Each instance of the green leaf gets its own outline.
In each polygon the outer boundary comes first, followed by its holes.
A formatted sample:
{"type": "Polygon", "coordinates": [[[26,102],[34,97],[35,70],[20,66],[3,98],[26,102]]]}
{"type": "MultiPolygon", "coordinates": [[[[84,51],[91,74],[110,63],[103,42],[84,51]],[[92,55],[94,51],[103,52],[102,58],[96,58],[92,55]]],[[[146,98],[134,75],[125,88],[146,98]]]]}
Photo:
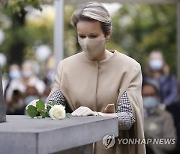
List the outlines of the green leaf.
{"type": "Polygon", "coordinates": [[[71,118],[72,117],[71,113],[66,113],[66,118],[71,118]]]}
{"type": "Polygon", "coordinates": [[[40,100],[36,102],[36,106],[38,111],[43,111],[45,109],[45,105],[43,101],[41,100],[40,100]]]}
{"type": "Polygon", "coordinates": [[[50,117],[49,112],[46,112],[45,115],[45,117],[50,117]]]}
{"type": "Polygon", "coordinates": [[[27,113],[30,117],[35,118],[33,117],[37,116],[38,113],[37,108],[32,105],[29,105],[27,111],[27,113]]]}
{"type": "Polygon", "coordinates": [[[44,118],[46,117],[46,112],[40,112],[41,117],[44,118]]]}
{"type": "Polygon", "coordinates": [[[47,111],[48,113],[51,108],[51,105],[48,104],[47,107],[47,111]]]}

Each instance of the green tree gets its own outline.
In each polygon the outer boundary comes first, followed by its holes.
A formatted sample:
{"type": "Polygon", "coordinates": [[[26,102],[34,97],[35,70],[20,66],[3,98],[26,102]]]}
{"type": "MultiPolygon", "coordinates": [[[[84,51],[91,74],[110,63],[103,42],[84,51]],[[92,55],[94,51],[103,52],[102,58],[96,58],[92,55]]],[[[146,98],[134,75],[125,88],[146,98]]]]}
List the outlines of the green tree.
{"type": "Polygon", "coordinates": [[[8,61],[9,64],[14,63],[20,64],[23,62],[25,49],[30,40],[29,38],[29,34],[30,34],[26,27],[26,21],[25,23],[26,16],[28,12],[26,9],[27,6],[35,8],[41,10],[40,1],[38,0],[27,0],[21,1],[23,0],[15,0],[11,1],[7,1],[7,3],[4,3],[3,8],[1,8],[0,25],[2,29],[6,32],[6,37],[5,41],[2,46],[1,45],[0,51],[4,51],[6,54],[8,61]],[[9,27],[4,26],[4,22],[3,18],[7,18],[5,19],[6,21],[5,22],[9,21],[10,23],[9,27]]]}
{"type": "Polygon", "coordinates": [[[173,57],[176,57],[176,23],[175,25],[176,19],[176,8],[175,4],[155,5],[135,4],[137,5],[123,5],[117,12],[113,18],[113,32],[112,41],[117,44],[121,45],[124,50],[127,51],[128,55],[134,58],[138,61],[144,66],[147,60],[148,54],[153,50],[157,49],[163,52],[166,61],[170,66],[174,73],[176,69],[176,59],[173,57]]]}

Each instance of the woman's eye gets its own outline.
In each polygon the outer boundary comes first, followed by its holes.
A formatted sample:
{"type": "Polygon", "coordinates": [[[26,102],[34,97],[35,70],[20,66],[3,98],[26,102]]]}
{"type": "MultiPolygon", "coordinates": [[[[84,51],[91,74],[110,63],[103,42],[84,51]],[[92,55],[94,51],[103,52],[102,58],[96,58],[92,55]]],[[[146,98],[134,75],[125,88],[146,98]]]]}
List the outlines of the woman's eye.
{"type": "Polygon", "coordinates": [[[79,37],[82,39],[86,38],[86,36],[80,35],[79,37]]]}
{"type": "Polygon", "coordinates": [[[97,35],[93,35],[88,38],[92,38],[93,39],[99,37],[97,35]]]}

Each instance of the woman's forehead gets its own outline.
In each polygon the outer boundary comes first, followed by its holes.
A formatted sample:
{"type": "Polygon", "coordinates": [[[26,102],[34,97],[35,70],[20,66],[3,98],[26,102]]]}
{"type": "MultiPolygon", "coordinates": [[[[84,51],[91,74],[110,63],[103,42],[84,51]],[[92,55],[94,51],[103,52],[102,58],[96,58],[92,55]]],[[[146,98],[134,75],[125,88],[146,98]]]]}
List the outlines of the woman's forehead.
{"type": "Polygon", "coordinates": [[[79,21],[77,24],[77,30],[78,34],[83,34],[98,33],[102,33],[103,32],[101,27],[101,23],[98,21],[79,21]]]}

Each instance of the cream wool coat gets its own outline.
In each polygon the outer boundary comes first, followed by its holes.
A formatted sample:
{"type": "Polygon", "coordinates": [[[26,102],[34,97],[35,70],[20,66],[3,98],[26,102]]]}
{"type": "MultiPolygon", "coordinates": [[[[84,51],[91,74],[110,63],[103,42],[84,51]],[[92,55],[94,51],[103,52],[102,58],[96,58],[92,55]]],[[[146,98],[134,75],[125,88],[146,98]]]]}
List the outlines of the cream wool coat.
{"type": "MultiPolygon", "coordinates": [[[[119,131],[119,138],[137,138],[142,139],[144,138],[143,123],[143,106],[141,92],[142,78],[140,65],[136,61],[129,57],[119,52],[115,51],[111,58],[100,61],[91,61],[87,59],[84,52],[79,53],[75,55],[65,59],[59,63],[57,70],[57,74],[55,78],[55,83],[49,96],[54,92],[59,89],[60,89],[67,100],[69,105],[73,111],[79,107],[84,106],[88,107],[94,111],[103,112],[105,107],[109,104],[114,104],[117,109],[117,102],[120,98],[122,94],[126,91],[132,108],[134,116],[136,121],[131,129],[127,131],[119,131]]],[[[107,150],[104,148],[101,141],[95,144],[94,154],[145,154],[145,148],[144,144],[133,145],[131,144],[128,145],[118,144],[118,140],[116,140],[116,144],[111,148],[107,150]]]]}

